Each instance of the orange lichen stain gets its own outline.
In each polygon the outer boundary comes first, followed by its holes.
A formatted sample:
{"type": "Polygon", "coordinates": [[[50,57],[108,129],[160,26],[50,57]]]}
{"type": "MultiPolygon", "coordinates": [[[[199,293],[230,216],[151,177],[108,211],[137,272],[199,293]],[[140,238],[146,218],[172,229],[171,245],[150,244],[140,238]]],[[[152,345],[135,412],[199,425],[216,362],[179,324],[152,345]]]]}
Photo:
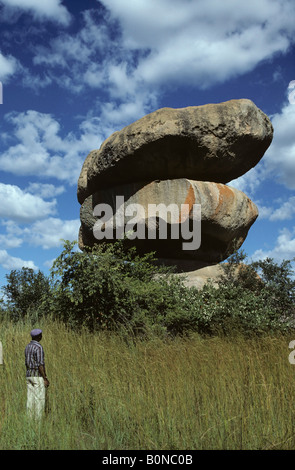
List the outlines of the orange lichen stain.
{"type": "Polygon", "coordinates": [[[196,200],[195,198],[195,194],[192,185],[190,185],[184,204],[184,208],[183,206],[181,212],[179,219],[180,224],[181,223],[185,221],[188,217],[193,206],[196,200]]]}
{"type": "Polygon", "coordinates": [[[223,184],[221,184],[217,183],[218,188],[219,192],[219,199],[218,204],[215,211],[215,215],[219,213],[221,209],[223,204],[227,201],[227,204],[233,200],[234,193],[233,192],[229,187],[223,184]]]}

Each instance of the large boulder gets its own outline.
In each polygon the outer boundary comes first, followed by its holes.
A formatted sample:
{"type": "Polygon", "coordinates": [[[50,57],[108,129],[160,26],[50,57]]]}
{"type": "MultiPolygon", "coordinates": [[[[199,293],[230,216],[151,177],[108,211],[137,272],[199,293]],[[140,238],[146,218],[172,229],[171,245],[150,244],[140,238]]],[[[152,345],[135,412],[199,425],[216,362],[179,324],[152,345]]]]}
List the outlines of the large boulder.
{"type": "Polygon", "coordinates": [[[141,252],[155,251],[158,257],[165,258],[200,260],[211,262],[218,262],[224,260],[231,254],[235,247],[240,247],[246,238],[249,229],[256,219],[258,215],[257,207],[243,192],[220,183],[197,181],[186,179],[154,181],[149,183],[134,183],[102,189],[87,197],[81,206],[80,218],[81,226],[79,244],[81,249],[102,240],[111,242],[125,234],[141,252]],[[109,214],[105,214],[104,208],[106,204],[110,209],[109,214]],[[198,204],[201,211],[196,210],[198,204]]]}
{"type": "Polygon", "coordinates": [[[209,181],[226,183],[244,174],[259,162],[272,140],[273,130],[270,120],[251,100],[242,99],[179,109],[164,108],[147,115],[112,135],[102,144],[99,150],[93,150],[85,160],[78,183],[78,199],[81,204],[87,197],[101,188],[122,184],[161,179],[189,178],[200,181],[209,181]]]}
{"type": "Polygon", "coordinates": [[[244,174],[258,163],[271,143],[274,130],[269,119],[251,100],[241,99],[214,104],[177,109],[164,108],[147,115],[112,135],[96,150],[91,151],[83,165],[78,183],[78,199],[81,205],[80,219],[79,246],[83,250],[103,241],[112,242],[126,235],[128,244],[137,247],[139,253],[155,251],[160,263],[176,265],[179,272],[189,274],[189,282],[201,285],[209,278],[217,279],[221,273],[218,263],[224,260],[242,245],[250,228],[258,216],[257,206],[243,193],[225,184],[244,174]],[[163,207],[159,212],[149,212],[150,205],[163,207]]]}

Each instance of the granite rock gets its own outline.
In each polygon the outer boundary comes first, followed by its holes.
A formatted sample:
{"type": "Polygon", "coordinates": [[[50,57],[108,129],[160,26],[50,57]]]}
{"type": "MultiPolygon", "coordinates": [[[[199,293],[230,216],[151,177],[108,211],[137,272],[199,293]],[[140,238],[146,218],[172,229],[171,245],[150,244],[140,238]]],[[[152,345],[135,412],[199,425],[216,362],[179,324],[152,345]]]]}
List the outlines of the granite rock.
{"type": "Polygon", "coordinates": [[[145,116],[137,121],[114,133],[106,139],[98,150],[93,150],[87,157],[82,168],[78,183],[78,199],[81,204],[86,197],[102,188],[122,184],[163,179],[189,178],[200,181],[209,181],[226,183],[244,174],[258,163],[271,143],[273,135],[273,127],[268,117],[249,99],[238,99],[215,104],[209,104],[178,109],[163,108],[145,116]]]}
{"type": "Polygon", "coordinates": [[[112,241],[124,234],[132,238],[132,244],[137,246],[139,252],[155,251],[158,257],[202,260],[217,262],[226,259],[233,251],[235,243],[237,248],[242,245],[251,226],[259,215],[256,205],[241,191],[223,184],[185,179],[155,181],[148,183],[134,183],[103,189],[86,198],[82,205],[80,214],[81,224],[79,245],[82,250],[86,246],[91,246],[98,241],[95,236],[96,224],[105,241],[112,241]],[[110,216],[105,216],[103,210],[95,215],[95,207],[103,209],[105,203],[111,208],[110,216]],[[149,229],[154,232],[154,237],[150,235],[149,229]],[[197,244],[199,233],[201,245],[197,244]],[[200,205],[200,211],[193,210],[200,205]]]}

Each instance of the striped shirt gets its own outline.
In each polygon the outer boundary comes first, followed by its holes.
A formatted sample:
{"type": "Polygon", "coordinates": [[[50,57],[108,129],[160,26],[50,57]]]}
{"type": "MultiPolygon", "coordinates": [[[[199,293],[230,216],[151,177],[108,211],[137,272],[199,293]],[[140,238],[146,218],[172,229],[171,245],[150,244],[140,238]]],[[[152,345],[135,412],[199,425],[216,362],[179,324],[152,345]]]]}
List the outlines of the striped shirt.
{"type": "Polygon", "coordinates": [[[45,366],[44,357],[44,351],[42,345],[37,341],[33,340],[25,347],[25,357],[26,373],[26,377],[33,377],[35,376],[40,377],[41,375],[38,369],[39,366],[41,365],[45,366]]]}

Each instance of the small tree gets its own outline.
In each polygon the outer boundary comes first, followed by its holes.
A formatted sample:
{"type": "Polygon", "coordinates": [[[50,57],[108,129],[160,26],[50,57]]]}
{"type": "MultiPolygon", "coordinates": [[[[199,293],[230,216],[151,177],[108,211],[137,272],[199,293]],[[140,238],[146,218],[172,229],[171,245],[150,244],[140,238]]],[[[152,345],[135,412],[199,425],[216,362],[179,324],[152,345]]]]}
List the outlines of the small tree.
{"type": "Polygon", "coordinates": [[[268,257],[264,260],[253,262],[251,265],[259,275],[264,286],[266,294],[274,308],[283,316],[281,317],[289,318],[295,315],[295,285],[294,270],[291,263],[295,261],[295,258],[291,260],[283,260],[280,264],[276,263],[273,259],[268,257]]]}
{"type": "Polygon", "coordinates": [[[3,288],[6,308],[16,320],[27,315],[34,315],[35,316],[42,315],[47,311],[46,301],[49,300],[51,292],[50,280],[40,271],[36,272],[30,268],[23,267],[21,270],[12,270],[10,274],[6,275],[7,283],[3,288]]]}
{"type": "Polygon", "coordinates": [[[273,259],[269,258],[248,264],[245,263],[246,256],[242,250],[235,252],[227,261],[227,263],[222,264],[224,271],[219,284],[217,304],[220,308],[222,298],[224,299],[222,313],[223,318],[227,317],[230,325],[233,318],[236,318],[239,326],[244,330],[261,331],[288,330],[288,328],[294,328],[295,302],[295,281],[293,276],[292,261],[283,261],[280,265],[275,263],[273,259]]]}
{"type": "Polygon", "coordinates": [[[257,272],[256,267],[252,264],[247,264],[247,255],[243,250],[239,249],[234,252],[226,261],[227,262],[221,264],[223,271],[218,282],[220,287],[229,286],[238,286],[254,291],[261,288],[261,280],[257,272]]]}
{"type": "Polygon", "coordinates": [[[173,302],[169,297],[167,288],[164,279],[155,278],[155,274],[164,274],[169,271],[155,266],[153,254],[149,254],[141,257],[137,255],[134,249],[126,250],[120,241],[113,244],[97,245],[92,248],[82,252],[75,250],[75,242],[65,241],[64,250],[54,263],[51,271],[54,282],[54,291],[55,311],[57,316],[73,327],[83,324],[92,329],[102,328],[115,329],[123,325],[131,331],[145,328],[152,318],[173,307],[173,302]]]}

